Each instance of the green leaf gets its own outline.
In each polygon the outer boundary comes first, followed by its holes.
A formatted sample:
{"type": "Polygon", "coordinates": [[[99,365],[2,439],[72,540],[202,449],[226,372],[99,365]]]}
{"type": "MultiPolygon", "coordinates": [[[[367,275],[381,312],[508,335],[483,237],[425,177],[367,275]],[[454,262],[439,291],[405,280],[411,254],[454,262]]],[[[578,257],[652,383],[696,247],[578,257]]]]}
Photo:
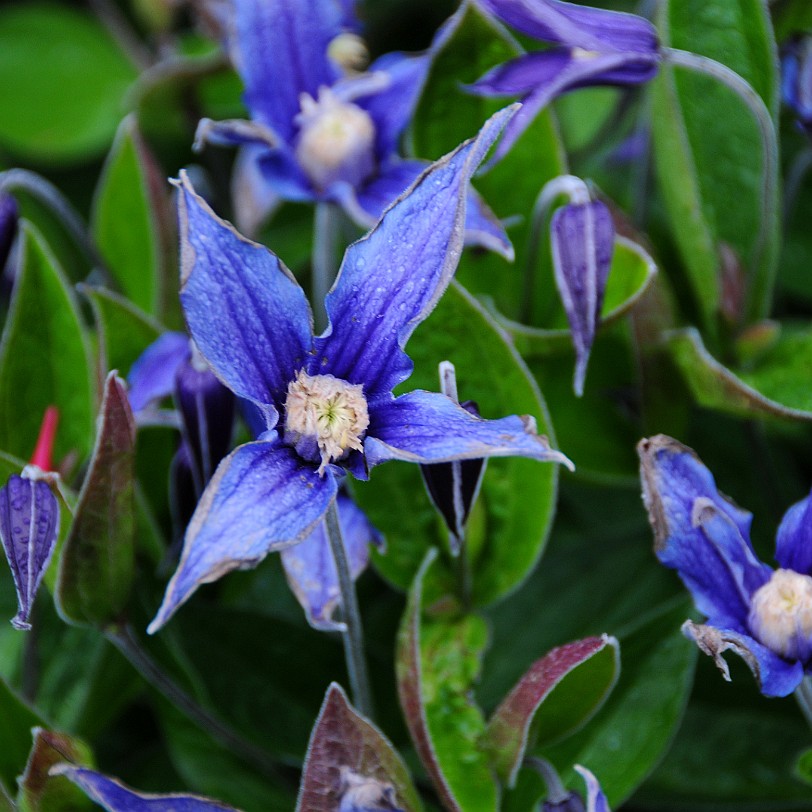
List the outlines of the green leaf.
{"type": "Polygon", "coordinates": [[[396,671],[401,706],[415,746],[446,809],[450,812],[495,812],[499,805],[499,792],[480,741],[486,729],[482,711],[472,702],[471,691],[479,673],[482,653],[487,643],[487,626],[481,617],[470,615],[454,620],[429,620],[423,617],[423,579],[436,557],[436,550],[428,552],[415,578],[398,636],[396,671]]]}
{"type": "MultiPolygon", "coordinates": [[[[429,319],[418,328],[407,348],[415,363],[415,372],[404,388],[438,390],[438,362],[448,359],[455,364],[461,400],[476,399],[483,417],[494,418],[512,414],[530,414],[536,418],[539,432],[554,440],[545,404],[524,363],[493,320],[463,288],[453,283],[429,319]]],[[[478,501],[468,526],[467,545],[473,577],[473,599],[478,606],[493,602],[516,588],[536,564],[544,546],[552,519],[556,492],[557,466],[519,458],[490,460],[478,501]]],[[[375,566],[392,584],[407,589],[429,547],[445,544],[445,529],[425,495],[417,465],[394,464],[374,470],[370,482],[354,489],[360,503],[389,542],[387,555],[374,555],[375,566]],[[392,509],[404,504],[405,494],[411,494],[407,509],[392,509]]],[[[434,594],[453,592],[450,557],[446,557],[432,569],[426,589],[434,594]]]]}
{"type": "Polygon", "coordinates": [[[102,25],[87,13],[67,5],[48,2],[31,2],[7,5],[0,10],[0,85],[4,89],[0,97],[0,143],[26,159],[51,162],[70,162],[96,155],[110,143],[120,119],[122,97],[137,73],[102,25]]]}
{"type": "Polygon", "coordinates": [[[160,223],[170,222],[168,202],[158,170],[141,137],[134,117],[130,116],[122,122],[96,189],[91,222],[91,232],[111,274],[126,297],[145,312],[153,314],[160,312],[164,293],[161,289],[165,271],[163,264],[165,253],[161,238],[160,223]]]}
{"type": "Polygon", "coordinates": [[[509,787],[513,787],[527,748],[537,743],[552,742],[568,735],[583,725],[602,705],[617,680],[620,669],[619,649],[616,639],[604,635],[580,640],[554,649],[533,664],[494,712],[488,723],[485,741],[498,774],[509,787]]]}
{"type": "Polygon", "coordinates": [[[91,448],[93,438],[94,380],[87,337],[75,299],[56,261],[31,224],[22,223],[22,262],[0,346],[0,448],[27,460],[34,447],[44,411],[50,405],[56,405],[61,416],[54,449],[54,459],[59,461],[72,452],[82,461],[91,448]]]}
{"type": "Polygon", "coordinates": [[[420,812],[422,806],[405,765],[387,738],[372,724],[353,709],[339,685],[331,683],[311,735],[296,807],[297,812],[332,812],[343,805],[340,790],[343,770],[350,770],[356,777],[375,781],[394,788],[398,808],[406,812],[420,812]]]}
{"type": "Polygon", "coordinates": [[[619,635],[624,655],[624,668],[614,692],[596,717],[581,731],[560,744],[544,749],[543,755],[562,770],[575,763],[587,766],[598,778],[612,806],[619,806],[654,768],[665,752],[682,718],[693,678],[696,649],[678,633],[680,625],[688,613],[688,602],[681,597],[675,607],[652,618],[627,635],[619,635]]]}
{"type": "Polygon", "coordinates": [[[16,787],[16,778],[23,771],[31,745],[31,728],[43,724],[43,720],[16,697],[4,680],[0,677],[0,743],[0,781],[8,787],[16,787]]]}
{"type": "MultiPolygon", "coordinates": [[[[732,247],[745,266],[751,268],[748,295],[748,318],[761,318],[769,311],[777,254],[778,222],[777,177],[771,178],[774,199],[764,201],[762,161],[755,157],[763,154],[761,140],[752,113],[736,94],[717,80],[680,69],[664,66],[658,79],[652,84],[653,102],[652,116],[656,167],[667,215],[705,326],[712,327],[721,301],[719,248],[722,242],[732,247]],[[759,253],[759,230],[763,228],[763,243],[759,253]],[[762,201],[767,221],[762,222],[762,201]]],[[[761,0],[682,0],[662,4],[658,24],[663,44],[692,51],[722,62],[748,81],[774,114],[777,103],[777,72],[775,48],[766,7],[761,0]]]]}
{"type": "MultiPolygon", "coordinates": [[[[495,65],[515,57],[520,49],[511,38],[473,3],[463,5],[445,42],[434,58],[413,120],[412,137],[415,153],[421,157],[437,158],[477,132],[484,120],[507,103],[506,99],[492,99],[465,93],[461,85],[473,83],[495,65]]],[[[489,294],[503,312],[515,317],[521,312],[523,287],[522,273],[526,260],[530,213],[539,190],[548,180],[566,171],[566,161],[552,113],[543,110],[499,164],[477,179],[475,185],[498,218],[512,220],[508,231],[516,252],[515,267],[507,266],[503,258],[490,252],[464,252],[456,277],[473,292],[489,294]]],[[[536,288],[543,294],[543,281],[536,288]]],[[[547,273],[553,281],[548,262],[547,273]]]]}
{"type": "Polygon", "coordinates": [[[56,597],[60,615],[69,622],[103,626],[116,621],[127,602],[134,573],[134,494],[135,424],[123,381],[110,372],[105,383],[97,440],[89,470],[81,491],[71,527],[60,560],[56,597]]]}
{"type": "Polygon", "coordinates": [[[85,743],[66,734],[37,727],[33,729],[34,743],[24,772],[19,781],[18,803],[20,812],[76,812],[93,808],[93,803],[83,792],[63,775],[49,776],[49,768],[64,762],[85,766],[93,766],[92,753],[85,743]]]}
{"type": "Polygon", "coordinates": [[[806,384],[806,376],[812,351],[812,328],[783,328],[778,339],[747,371],[733,371],[720,363],[708,353],[698,332],[693,327],[668,333],[668,342],[671,353],[697,402],[704,407],[747,418],[768,417],[812,421],[812,392],[806,384]]]}
{"type": "Polygon", "coordinates": [[[80,291],[90,300],[99,335],[100,367],[106,372],[117,370],[125,377],[134,362],[152,342],[156,340],[163,331],[161,325],[126,299],[106,289],[82,286],[80,291]]]}

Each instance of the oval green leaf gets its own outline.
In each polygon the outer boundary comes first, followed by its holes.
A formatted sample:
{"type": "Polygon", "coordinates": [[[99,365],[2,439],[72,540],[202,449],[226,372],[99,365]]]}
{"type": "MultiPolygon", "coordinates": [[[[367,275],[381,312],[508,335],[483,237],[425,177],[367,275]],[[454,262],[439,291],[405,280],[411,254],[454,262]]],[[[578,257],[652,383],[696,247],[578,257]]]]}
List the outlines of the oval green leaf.
{"type": "Polygon", "coordinates": [[[0,10],[0,121],[0,143],[22,157],[43,162],[71,162],[95,155],[110,143],[120,120],[122,99],[128,86],[135,79],[136,71],[101,24],[88,13],[65,4],[31,2],[9,4],[0,10]]]}

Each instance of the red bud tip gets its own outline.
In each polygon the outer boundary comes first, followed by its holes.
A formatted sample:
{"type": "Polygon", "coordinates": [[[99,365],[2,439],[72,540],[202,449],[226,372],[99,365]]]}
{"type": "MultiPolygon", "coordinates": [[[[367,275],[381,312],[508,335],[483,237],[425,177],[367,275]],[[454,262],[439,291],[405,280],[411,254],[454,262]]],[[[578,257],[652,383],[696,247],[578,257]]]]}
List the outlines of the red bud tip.
{"type": "Polygon", "coordinates": [[[59,409],[55,406],[49,406],[45,411],[34,451],[29,462],[44,471],[53,471],[52,452],[59,419],[59,409]]]}

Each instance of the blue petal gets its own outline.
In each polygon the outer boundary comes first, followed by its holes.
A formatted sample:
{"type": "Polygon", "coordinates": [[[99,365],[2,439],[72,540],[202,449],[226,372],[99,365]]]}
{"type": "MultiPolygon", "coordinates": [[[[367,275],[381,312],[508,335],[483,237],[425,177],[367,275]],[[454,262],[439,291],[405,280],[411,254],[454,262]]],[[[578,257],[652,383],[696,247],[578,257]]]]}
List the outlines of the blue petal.
{"type": "Polygon", "coordinates": [[[397,152],[401,134],[409,123],[426,79],[431,60],[430,52],[417,55],[398,53],[389,53],[377,59],[369,68],[370,73],[380,72],[386,76],[388,81],[384,89],[371,95],[356,98],[356,103],[370,114],[376,129],[376,152],[379,162],[387,161],[397,152]]]}
{"type": "Polygon", "coordinates": [[[581,775],[585,782],[587,787],[587,807],[586,812],[610,812],[607,800],[603,792],[597,779],[593,773],[581,765],[574,765],[574,769],[581,775]]]}
{"type": "Polygon", "coordinates": [[[803,668],[800,662],[785,660],[750,636],[734,629],[726,628],[714,622],[704,625],[698,625],[689,620],[682,627],[683,635],[697,643],[701,651],[712,657],[726,680],[730,680],[728,668],[722,655],[726,650],[730,650],[742,657],[750,668],[758,683],[761,693],[767,696],[783,697],[789,695],[797,688],[804,676],[803,668]]]}
{"type": "Polygon", "coordinates": [[[577,5],[556,0],[478,0],[479,4],[494,16],[534,38],[589,50],[602,51],[608,49],[633,51],[655,58],[659,48],[656,30],[648,20],[636,15],[577,5]]]}
{"type": "Polygon", "coordinates": [[[36,593],[52,555],[56,542],[59,529],[59,504],[47,481],[36,476],[43,476],[36,467],[33,473],[24,472],[23,476],[13,474],[4,487],[0,488],[0,538],[12,572],[18,599],[18,612],[11,622],[17,629],[31,629],[28,618],[36,593]]]}
{"type": "Polygon", "coordinates": [[[412,372],[412,362],[402,349],[415,327],[428,316],[448,284],[456,268],[463,245],[467,183],[512,113],[510,108],[497,113],[485,124],[479,135],[433,165],[384,215],[375,229],[348,249],[335,284],[325,302],[331,325],[317,341],[311,372],[327,372],[350,382],[363,384],[370,403],[379,395],[385,395],[412,372]]]}
{"type": "Polygon", "coordinates": [[[746,628],[751,595],[770,578],[771,569],[757,560],[749,540],[750,514],[740,509],[718,492],[712,475],[691,450],[669,437],[660,435],[639,443],[644,499],[655,534],[655,552],[663,564],[676,570],[690,591],[699,610],[707,616],[739,628],[746,628]]]}
{"type": "Polygon", "coordinates": [[[472,245],[487,249],[503,256],[507,261],[512,262],[515,258],[514,249],[501,222],[477,192],[469,185],[465,226],[465,245],[472,245]]]}
{"type": "Polygon", "coordinates": [[[203,495],[187,530],[180,563],[168,586],[162,606],[149,628],[150,633],[156,632],[201,584],[215,581],[233,569],[253,567],[270,552],[302,541],[322,518],[337,489],[336,481],[329,471],[321,478],[316,472],[315,467],[303,462],[294,451],[278,442],[274,436],[271,440],[254,442],[239,447],[221,463],[203,495]]]}
{"type": "Polygon", "coordinates": [[[245,101],[253,119],[269,126],[284,140],[291,143],[296,131],[295,118],[300,111],[300,94],[305,93],[315,97],[320,86],[331,86],[339,76],[337,69],[327,57],[328,44],[342,31],[346,9],[334,0],[235,0],[235,36],[230,42],[232,57],[245,86],[245,101]]]}
{"type": "Polygon", "coordinates": [[[282,406],[288,385],[305,361],[312,342],[312,316],[304,292],[279,259],[265,247],[246,240],[227,223],[217,217],[192,188],[185,174],[181,173],[179,203],[181,242],[181,300],[189,329],[199,349],[221,379],[236,394],[260,405],[282,406]]]}
{"type": "Polygon", "coordinates": [[[526,94],[522,100],[522,107],[507,126],[504,136],[488,165],[492,165],[504,157],[538,113],[560,94],[578,87],[606,84],[635,84],[652,79],[656,72],[656,66],[633,55],[611,52],[594,55],[573,54],[569,49],[555,49],[524,55],[492,70],[467,90],[480,95],[515,95],[526,94]]]}
{"type": "Polygon", "coordinates": [[[283,200],[273,189],[272,185],[261,170],[260,160],[265,151],[260,147],[247,146],[239,150],[232,171],[231,196],[234,213],[234,224],[241,233],[250,238],[255,238],[261,227],[278,208],[283,200]]]}
{"type": "Polygon", "coordinates": [[[220,802],[194,795],[178,794],[145,794],[132,790],[116,779],[110,778],[92,769],[65,764],[61,764],[51,768],[51,775],[63,775],[81,788],[89,798],[111,812],[206,812],[212,810],[221,810],[225,812],[237,812],[234,808],[220,802]]]}
{"type": "Polygon", "coordinates": [[[189,337],[180,332],[167,332],[154,341],[133,364],[127,377],[129,402],[134,413],[141,411],[153,401],[167,397],[173,393],[176,372],[181,363],[189,357],[190,353],[189,337]]]}
{"type": "MultiPolygon", "coordinates": [[[[305,540],[281,552],[282,562],[291,588],[305,611],[310,625],[319,630],[329,631],[344,630],[344,624],[332,620],[334,611],[340,604],[340,590],[334,560],[323,521],[305,540]]],[[[353,580],[357,579],[368,565],[370,543],[380,547],[383,542],[382,536],[369,521],[363,511],[347,495],[339,494],[337,498],[338,512],[348,562],[353,580]]]]}
{"type": "Polygon", "coordinates": [[[576,354],[576,363],[573,387],[579,397],[582,393],[588,360],[599,322],[614,246],[614,227],[609,209],[600,200],[582,204],[568,204],[557,210],[551,222],[551,245],[555,279],[571,331],[576,354]]]}
{"type": "Polygon", "coordinates": [[[417,390],[400,397],[376,404],[370,411],[370,424],[364,445],[367,463],[370,468],[386,460],[397,459],[420,463],[432,463],[500,456],[523,456],[572,466],[564,455],[550,447],[545,437],[537,435],[534,418],[513,416],[488,421],[474,415],[443,394],[417,390]]]}
{"type": "Polygon", "coordinates": [[[794,505],[787,511],[778,529],[776,547],[776,559],[782,568],[793,570],[800,573],[812,575],[812,494],[794,505]]]}

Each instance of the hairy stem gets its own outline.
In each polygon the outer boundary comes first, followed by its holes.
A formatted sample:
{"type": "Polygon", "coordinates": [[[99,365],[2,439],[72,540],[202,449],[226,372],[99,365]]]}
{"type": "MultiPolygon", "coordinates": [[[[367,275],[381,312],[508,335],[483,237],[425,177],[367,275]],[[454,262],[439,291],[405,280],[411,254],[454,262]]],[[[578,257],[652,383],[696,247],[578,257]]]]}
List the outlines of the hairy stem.
{"type": "Polygon", "coordinates": [[[346,628],[342,634],[346,661],[354,703],[361,714],[371,719],[373,714],[372,700],[364,647],[362,623],[355,590],[348,562],[338,515],[337,503],[335,499],[328,508],[325,518],[327,534],[336,568],[341,598],[342,618],[346,628]]]}
{"type": "Polygon", "coordinates": [[[108,628],[105,632],[105,636],[123,655],[146,681],[150,685],[158,691],[188,718],[235,754],[255,767],[269,777],[279,778],[278,770],[268,754],[263,750],[243,738],[223,722],[201,706],[168,675],[142,646],[129,626],[123,625],[108,628]]]}
{"type": "Polygon", "coordinates": [[[662,52],[665,61],[669,64],[707,75],[719,81],[735,92],[746,103],[754,118],[759,130],[762,147],[762,187],[760,225],[754,249],[750,284],[748,288],[748,312],[751,317],[762,318],[769,310],[774,271],[770,271],[766,278],[760,278],[758,270],[764,256],[770,230],[771,212],[775,210],[777,189],[775,180],[778,174],[778,147],[776,131],[769,111],[761,97],[745,79],[725,65],[707,57],[673,48],[663,47],[662,52]]]}

